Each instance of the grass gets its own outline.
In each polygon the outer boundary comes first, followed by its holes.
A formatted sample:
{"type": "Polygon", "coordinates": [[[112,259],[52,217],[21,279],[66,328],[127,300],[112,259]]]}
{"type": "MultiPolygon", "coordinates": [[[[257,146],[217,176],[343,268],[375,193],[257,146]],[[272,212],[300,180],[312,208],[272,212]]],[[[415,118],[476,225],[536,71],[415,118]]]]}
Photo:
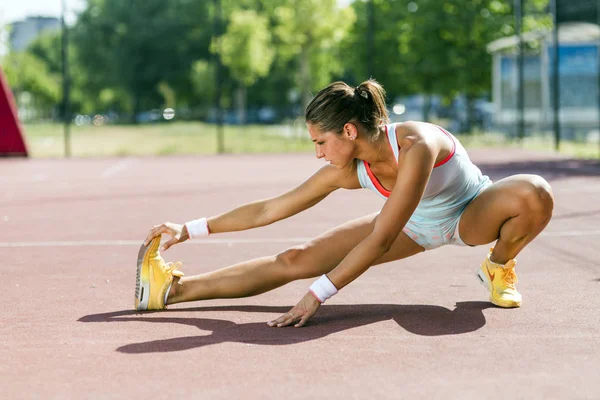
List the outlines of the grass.
{"type": "MultiPolygon", "coordinates": [[[[217,130],[215,126],[198,122],[180,122],[149,125],[137,125],[71,126],[71,154],[76,157],[147,155],[195,154],[215,154],[217,150],[217,130]]],[[[225,152],[230,153],[270,153],[312,151],[313,146],[306,132],[298,127],[282,126],[224,126],[225,152]]],[[[62,157],[65,151],[65,143],[63,126],[59,124],[25,124],[24,129],[30,155],[35,158],[62,157]]]]}
{"type": "MultiPolygon", "coordinates": [[[[132,126],[134,125],[71,126],[71,154],[76,157],[95,157],[141,155],[204,154],[215,154],[217,150],[217,131],[215,126],[199,122],[177,122],[132,126]]],[[[230,153],[271,153],[294,152],[312,152],[314,149],[303,123],[292,125],[264,126],[224,126],[225,152],[230,153]]],[[[65,150],[63,126],[59,124],[25,124],[24,129],[30,154],[33,158],[63,157],[65,150]]],[[[538,136],[528,137],[521,143],[515,140],[509,140],[502,134],[457,135],[467,149],[484,148],[521,148],[541,151],[554,152],[554,142],[550,136],[538,136]]],[[[600,145],[596,143],[581,143],[562,141],[560,153],[580,158],[600,158],[600,145]]]]}
{"type": "MultiPolygon", "coordinates": [[[[549,135],[536,135],[527,137],[520,141],[516,139],[512,139],[502,134],[496,133],[484,133],[486,134],[463,135],[458,135],[459,140],[467,149],[480,148],[516,148],[539,151],[543,151],[551,153],[556,152],[554,138],[549,135]]],[[[591,143],[561,140],[559,153],[577,158],[588,159],[600,159],[600,143],[591,143]]]]}

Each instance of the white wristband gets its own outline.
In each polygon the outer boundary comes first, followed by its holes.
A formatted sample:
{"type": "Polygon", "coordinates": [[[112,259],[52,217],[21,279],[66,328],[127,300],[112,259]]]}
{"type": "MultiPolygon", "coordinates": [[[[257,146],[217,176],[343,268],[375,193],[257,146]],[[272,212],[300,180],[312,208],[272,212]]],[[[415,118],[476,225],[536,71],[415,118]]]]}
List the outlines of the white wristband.
{"type": "Polygon", "coordinates": [[[185,223],[188,233],[189,238],[192,239],[209,236],[210,232],[206,218],[201,218],[196,220],[190,221],[185,223]]]}
{"type": "Polygon", "coordinates": [[[311,285],[309,290],[317,300],[321,303],[323,303],[338,292],[337,288],[333,284],[326,275],[323,275],[311,285]]]}

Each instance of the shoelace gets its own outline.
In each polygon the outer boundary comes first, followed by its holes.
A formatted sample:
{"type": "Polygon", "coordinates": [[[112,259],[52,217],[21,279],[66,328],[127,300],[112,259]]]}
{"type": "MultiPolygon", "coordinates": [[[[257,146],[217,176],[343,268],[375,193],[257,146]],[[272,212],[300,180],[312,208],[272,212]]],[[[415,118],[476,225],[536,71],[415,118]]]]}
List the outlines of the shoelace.
{"type": "Polygon", "coordinates": [[[517,276],[514,270],[514,268],[503,268],[503,280],[509,288],[514,289],[515,289],[514,284],[517,283],[517,276]]]}
{"type": "Polygon", "coordinates": [[[172,271],[178,270],[181,268],[182,264],[182,262],[178,262],[174,263],[170,262],[166,264],[166,268],[165,271],[172,274],[174,272],[172,271]]]}

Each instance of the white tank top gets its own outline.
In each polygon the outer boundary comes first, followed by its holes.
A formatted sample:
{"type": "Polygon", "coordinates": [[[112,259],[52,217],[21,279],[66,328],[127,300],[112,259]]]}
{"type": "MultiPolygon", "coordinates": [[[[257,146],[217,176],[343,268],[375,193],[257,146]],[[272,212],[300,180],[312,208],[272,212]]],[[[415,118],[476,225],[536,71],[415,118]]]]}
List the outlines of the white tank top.
{"type": "MultiPolygon", "coordinates": [[[[457,194],[462,192],[465,185],[475,182],[479,182],[482,178],[481,171],[471,162],[465,149],[454,136],[442,128],[438,126],[440,130],[450,137],[453,143],[453,147],[451,152],[446,158],[435,165],[432,171],[421,202],[426,199],[431,200],[426,203],[435,203],[429,205],[438,205],[450,199],[457,194]]],[[[385,189],[371,171],[369,164],[361,160],[357,160],[357,170],[359,181],[362,187],[370,189],[374,191],[386,200],[391,192],[385,189]]],[[[399,148],[397,138],[395,131],[396,124],[390,124],[385,126],[387,136],[394,155],[397,161],[399,153],[399,148]]],[[[419,209],[426,204],[420,204],[419,209]]]]}

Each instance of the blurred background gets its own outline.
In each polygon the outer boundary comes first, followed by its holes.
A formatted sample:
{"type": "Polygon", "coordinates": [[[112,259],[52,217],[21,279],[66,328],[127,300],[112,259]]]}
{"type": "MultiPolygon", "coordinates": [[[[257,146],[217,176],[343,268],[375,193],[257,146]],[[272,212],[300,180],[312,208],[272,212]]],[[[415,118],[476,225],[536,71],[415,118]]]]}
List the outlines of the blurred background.
{"type": "Polygon", "coordinates": [[[600,158],[600,125],[599,0],[84,0],[22,0],[0,5],[0,67],[13,94],[30,157],[103,156],[302,151],[313,151],[302,117],[304,108],[319,89],[338,79],[355,86],[372,76],[385,86],[392,121],[421,120],[437,123],[459,136],[467,146],[514,146],[549,151],[560,151],[580,157],[600,158]]]}

